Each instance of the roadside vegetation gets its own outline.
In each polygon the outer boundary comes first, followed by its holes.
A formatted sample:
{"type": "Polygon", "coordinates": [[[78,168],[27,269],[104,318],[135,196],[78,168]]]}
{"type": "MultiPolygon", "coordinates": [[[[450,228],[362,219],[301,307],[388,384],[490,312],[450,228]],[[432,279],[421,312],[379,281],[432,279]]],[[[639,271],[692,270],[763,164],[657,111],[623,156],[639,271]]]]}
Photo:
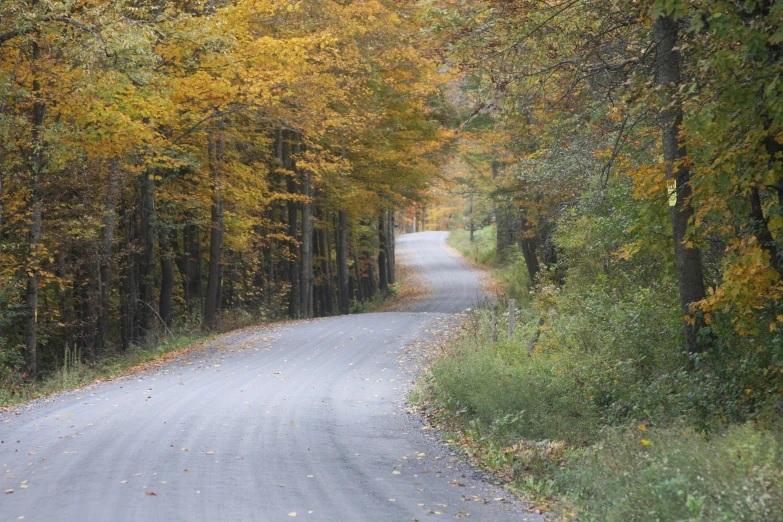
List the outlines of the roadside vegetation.
{"type": "Polygon", "coordinates": [[[451,242],[475,263],[487,265],[518,305],[514,338],[506,340],[506,302],[501,299],[497,342],[493,341],[492,310],[475,309],[449,355],[433,362],[428,385],[419,392],[430,399],[426,410],[452,433],[453,443],[533,499],[554,499],[560,515],[590,522],[783,520],[783,430],[783,308],[783,18],[783,2],[618,0],[547,2],[460,0],[432,4],[427,18],[446,64],[459,71],[450,91],[460,131],[438,190],[439,202],[428,207],[428,227],[455,231],[451,242]]]}
{"type": "MultiPolygon", "coordinates": [[[[557,288],[545,279],[529,290],[529,299],[518,311],[514,338],[507,339],[507,301],[501,300],[497,342],[493,342],[492,306],[474,309],[448,354],[434,361],[416,399],[433,422],[443,427],[452,445],[462,448],[475,463],[498,473],[512,490],[529,499],[540,509],[553,509],[561,518],[603,521],[691,521],[746,520],[763,521],[783,519],[783,439],[779,396],[771,387],[777,382],[761,349],[748,353],[743,337],[723,335],[720,349],[694,358],[678,348],[683,343],[671,283],[644,289],[634,278],[605,279],[605,272],[587,278],[583,265],[565,272],[566,284],[557,288]],[[532,354],[528,354],[529,340],[535,336],[540,315],[546,317],[532,354]]],[[[495,226],[487,226],[466,243],[467,230],[452,232],[449,243],[467,255],[493,260],[495,226]]],[[[493,262],[492,273],[526,279],[526,270],[511,255],[508,262],[493,262]]],[[[566,255],[576,256],[568,235],[584,234],[583,227],[563,227],[555,237],[566,255]]],[[[772,343],[773,332],[765,340],[772,343]]],[[[664,280],[672,274],[659,274],[664,280]]]]}
{"type": "MultiPolygon", "coordinates": [[[[583,268],[565,272],[567,284],[557,288],[544,281],[529,291],[529,301],[518,310],[514,338],[506,338],[507,302],[501,300],[497,342],[493,342],[492,306],[474,309],[448,354],[434,361],[416,399],[427,414],[446,431],[452,444],[462,448],[479,466],[496,471],[509,487],[541,509],[553,509],[565,519],[621,521],[654,521],[779,520],[783,518],[783,434],[778,393],[768,393],[778,377],[771,374],[762,350],[744,354],[747,344],[741,337],[724,335],[720,350],[694,357],[676,349],[682,338],[671,287],[640,288],[637,281],[625,277],[609,287],[584,277],[583,268]],[[527,349],[542,313],[546,317],[531,355],[527,349]],[[660,305],[670,300],[670,309],[660,305]]],[[[476,232],[474,244],[464,241],[469,233],[457,229],[448,242],[466,255],[492,260],[494,225],[476,232]]],[[[527,271],[510,256],[510,262],[493,262],[493,273],[525,280],[527,271]]],[[[569,232],[565,227],[556,236],[566,245],[569,232]]],[[[576,227],[569,233],[582,234],[584,230],[576,227]]],[[[577,254],[563,246],[564,253],[577,254]]]]}
{"type": "Polygon", "coordinates": [[[473,241],[471,241],[469,231],[462,229],[453,230],[448,239],[448,244],[459,251],[472,262],[487,270],[493,279],[499,283],[505,297],[511,299],[516,299],[518,306],[529,302],[530,296],[529,287],[530,283],[525,266],[524,258],[518,249],[514,249],[503,262],[498,262],[498,258],[496,246],[496,232],[494,227],[487,226],[475,231],[473,241]]]}

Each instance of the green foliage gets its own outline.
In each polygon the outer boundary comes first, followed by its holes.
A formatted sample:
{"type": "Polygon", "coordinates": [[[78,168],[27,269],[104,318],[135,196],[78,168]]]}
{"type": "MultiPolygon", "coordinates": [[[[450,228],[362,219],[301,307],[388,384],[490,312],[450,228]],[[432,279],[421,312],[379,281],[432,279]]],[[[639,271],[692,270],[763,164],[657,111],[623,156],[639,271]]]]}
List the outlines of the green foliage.
{"type": "MultiPolygon", "coordinates": [[[[474,320],[479,326],[478,332],[464,336],[452,349],[452,354],[436,361],[432,366],[433,392],[436,399],[447,411],[455,412],[469,420],[477,420],[489,428],[494,437],[508,445],[522,438],[537,440],[558,439],[577,444],[597,433],[599,419],[598,412],[579,390],[579,384],[563,363],[560,355],[529,358],[520,351],[518,340],[491,343],[491,314],[489,310],[473,310],[474,320]]],[[[526,332],[523,328],[519,333],[520,338],[526,332]]],[[[506,331],[501,324],[500,332],[506,331]]]]}
{"type": "Polygon", "coordinates": [[[493,266],[496,262],[496,235],[494,226],[490,226],[475,230],[473,241],[470,240],[470,234],[469,230],[462,228],[454,230],[449,234],[447,241],[450,246],[458,250],[466,257],[472,261],[485,266],[493,266]]]}
{"type": "MultiPolygon", "coordinates": [[[[482,465],[506,462],[512,454],[513,487],[533,499],[567,498],[583,520],[774,520],[779,518],[781,473],[779,410],[783,380],[781,376],[781,338],[775,330],[748,337],[735,332],[730,313],[714,314],[711,327],[720,337],[709,352],[694,356],[685,353],[675,279],[665,252],[650,248],[644,256],[624,256],[621,248],[634,238],[633,227],[641,226],[646,214],[636,201],[622,197],[627,190],[620,182],[601,197],[586,199],[565,212],[554,236],[564,280],[559,286],[545,272],[531,291],[532,302],[519,311],[515,338],[505,340],[506,316],[500,314],[499,342],[492,342],[492,311],[474,310],[451,354],[434,362],[429,394],[443,416],[460,425],[472,445],[479,445],[482,465]],[[531,358],[527,354],[528,343],[535,333],[539,317],[545,318],[531,358]]],[[[481,250],[492,246],[493,231],[477,233],[472,245],[461,230],[450,243],[495,261],[481,250]]]]}

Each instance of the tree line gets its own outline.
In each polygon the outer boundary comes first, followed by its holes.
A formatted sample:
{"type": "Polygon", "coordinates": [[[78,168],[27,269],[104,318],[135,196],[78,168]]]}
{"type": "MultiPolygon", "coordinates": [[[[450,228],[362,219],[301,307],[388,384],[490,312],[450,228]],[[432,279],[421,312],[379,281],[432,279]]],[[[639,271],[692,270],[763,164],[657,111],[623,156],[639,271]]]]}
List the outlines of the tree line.
{"type": "Polygon", "coordinates": [[[568,248],[557,247],[558,234],[581,219],[604,259],[589,262],[605,274],[616,269],[636,270],[638,262],[675,275],[685,344],[692,355],[711,349],[716,339],[719,322],[728,334],[752,338],[780,327],[779,301],[783,293],[783,94],[782,73],[783,6],[775,1],[644,2],[567,0],[541,3],[487,0],[478,2],[430,2],[429,21],[440,42],[442,57],[463,76],[460,96],[470,107],[463,116],[463,160],[469,164],[460,186],[466,191],[483,185],[493,208],[483,216],[497,224],[497,250],[502,258],[513,245],[523,253],[531,281],[563,286],[565,270],[584,259],[562,259],[568,248]]]}
{"type": "Polygon", "coordinates": [[[215,327],[220,317],[242,309],[269,318],[302,318],[350,312],[355,303],[369,301],[395,283],[394,245],[395,211],[422,200],[444,139],[437,78],[419,32],[416,6],[384,1],[345,2],[324,0],[128,1],[73,0],[62,3],[7,1],[0,8],[0,364],[9,372],[32,380],[77,352],[94,359],[106,352],[146,343],[179,323],[215,327]]]}

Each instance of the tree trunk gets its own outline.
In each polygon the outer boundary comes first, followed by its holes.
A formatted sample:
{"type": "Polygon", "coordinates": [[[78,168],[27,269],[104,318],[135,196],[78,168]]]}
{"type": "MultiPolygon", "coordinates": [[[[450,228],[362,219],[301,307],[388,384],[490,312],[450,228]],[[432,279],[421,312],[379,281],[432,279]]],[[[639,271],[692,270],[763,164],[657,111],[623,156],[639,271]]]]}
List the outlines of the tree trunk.
{"type": "Polygon", "coordinates": [[[97,357],[97,347],[100,293],[100,264],[92,259],[91,253],[98,250],[97,246],[94,242],[90,242],[89,251],[81,257],[86,259],[83,271],[84,276],[82,286],[83,291],[82,312],[82,339],[89,352],[90,356],[93,360],[97,357]]]}
{"type": "Polygon", "coordinates": [[[322,275],[324,279],[324,306],[323,315],[332,315],[334,312],[334,297],[332,284],[331,265],[331,242],[329,238],[328,226],[326,221],[324,221],[324,229],[319,233],[321,257],[321,265],[322,275]]]}
{"type": "Polygon", "coordinates": [[[159,301],[159,315],[166,328],[170,328],[173,321],[173,315],[172,298],[175,279],[174,272],[173,255],[168,224],[160,227],[159,234],[161,282],[159,301]]]}
{"type": "MultiPolygon", "coordinates": [[[[508,226],[509,211],[508,206],[504,201],[497,201],[493,198],[493,209],[495,218],[496,232],[496,252],[498,259],[502,260],[506,258],[512,240],[509,235],[508,226]]],[[[492,162],[492,177],[493,181],[497,179],[499,171],[500,163],[496,160],[492,162]]]]}
{"type": "Polygon", "coordinates": [[[122,319],[121,326],[122,348],[126,349],[136,341],[136,320],[139,301],[138,297],[137,266],[135,262],[134,245],[136,216],[132,210],[123,205],[125,209],[123,217],[125,226],[125,259],[122,282],[122,319]]]}
{"type": "Polygon", "coordinates": [[[347,238],[348,234],[347,227],[347,211],[341,210],[339,214],[337,255],[338,271],[339,299],[339,309],[342,314],[348,314],[350,311],[350,286],[348,264],[348,251],[347,238]]]}
{"type": "Polygon", "coordinates": [[[204,325],[208,328],[215,328],[216,314],[219,303],[220,275],[222,247],[223,211],[223,200],[220,185],[220,180],[222,173],[223,149],[223,137],[212,134],[208,140],[210,168],[213,179],[213,203],[211,207],[210,246],[209,252],[207,289],[204,306],[204,325]]]}
{"type": "Polygon", "coordinates": [[[370,256],[370,252],[366,252],[365,262],[366,268],[367,294],[367,298],[372,299],[378,292],[378,285],[375,273],[375,267],[374,260],[370,256]]]}
{"type": "Polygon", "coordinates": [[[309,172],[303,173],[303,194],[307,199],[302,205],[302,236],[301,259],[301,273],[300,277],[301,285],[301,294],[300,305],[301,315],[308,318],[313,316],[313,283],[314,279],[313,268],[313,227],[312,196],[311,177],[309,172]]]}
{"type": "Polygon", "coordinates": [[[520,242],[521,249],[524,257],[530,280],[530,284],[535,284],[537,275],[540,269],[540,266],[537,258],[536,249],[536,241],[532,238],[523,237],[520,242]]]}
{"type": "Polygon", "coordinates": [[[354,273],[353,279],[355,283],[357,295],[357,301],[361,302],[365,302],[366,296],[365,287],[362,274],[362,268],[354,247],[353,251],[354,273]]]}
{"type": "Polygon", "coordinates": [[[474,242],[474,228],[473,207],[473,203],[474,195],[471,193],[469,200],[469,216],[470,238],[470,242],[474,242]]]}
{"type": "Polygon", "coordinates": [[[144,330],[144,336],[149,335],[156,326],[157,320],[155,297],[155,279],[157,262],[156,251],[157,220],[154,195],[154,180],[150,171],[145,169],[141,178],[141,216],[140,231],[142,242],[142,248],[140,268],[140,280],[142,305],[140,309],[141,315],[141,326],[144,330]]]}
{"type": "MultiPolygon", "coordinates": [[[[63,324],[63,328],[66,350],[70,351],[73,347],[72,321],[73,319],[69,302],[68,293],[66,285],[62,283],[58,292],[58,296],[61,318],[63,324]]],[[[66,258],[67,254],[65,247],[61,244],[58,250],[56,275],[63,281],[67,280],[66,258]]]]}
{"type": "MultiPolygon", "coordinates": [[[[287,213],[289,244],[288,276],[290,285],[289,294],[289,317],[295,319],[301,317],[301,292],[300,255],[298,227],[298,203],[292,200],[287,200],[287,213]]],[[[290,171],[294,171],[292,144],[283,140],[283,167],[290,171]]],[[[298,191],[293,173],[288,173],[286,181],[287,194],[298,195],[298,191]]]]}
{"type": "Polygon", "coordinates": [[[758,188],[753,186],[750,193],[749,198],[751,205],[751,215],[753,232],[756,236],[760,246],[770,255],[770,265],[781,275],[783,275],[783,263],[774,240],[768,226],[768,221],[764,215],[761,199],[758,188]]]}
{"type": "Polygon", "coordinates": [[[387,275],[388,265],[386,258],[387,254],[386,235],[386,226],[385,211],[381,211],[378,224],[379,242],[378,260],[379,286],[380,290],[385,293],[388,292],[388,279],[387,275]]]}
{"type": "Polygon", "coordinates": [[[202,258],[202,252],[200,232],[198,226],[193,223],[188,223],[183,230],[183,245],[186,255],[187,292],[186,297],[189,313],[193,316],[196,312],[200,314],[203,313],[202,270],[201,260],[202,258]]]}
{"type": "Polygon", "coordinates": [[[499,259],[505,259],[508,254],[508,249],[514,240],[511,232],[512,206],[506,202],[495,202],[496,241],[496,252],[499,259]]]}
{"type": "Polygon", "coordinates": [[[387,276],[389,284],[396,284],[395,255],[395,211],[389,211],[389,219],[386,220],[387,226],[386,242],[388,250],[386,258],[387,260],[387,276]]]}
{"type": "MultiPolygon", "coordinates": [[[[33,81],[32,89],[34,100],[32,111],[32,135],[31,168],[32,183],[31,192],[31,218],[28,239],[28,254],[29,264],[27,270],[25,344],[25,372],[28,379],[35,379],[37,373],[38,307],[40,256],[42,247],[41,242],[42,217],[41,180],[44,161],[43,152],[45,146],[42,135],[45,110],[45,106],[40,97],[40,84],[37,76],[33,81]]],[[[33,54],[33,61],[37,62],[40,57],[40,49],[36,41],[31,43],[33,54]]]]}
{"type": "Polygon", "coordinates": [[[106,346],[108,335],[108,326],[110,314],[110,304],[112,257],[115,228],[118,186],[117,180],[118,160],[111,160],[110,164],[107,211],[104,223],[101,249],[99,275],[100,275],[99,315],[97,329],[97,348],[103,350],[106,346]]]}
{"type": "MultiPolygon", "coordinates": [[[[678,136],[683,116],[682,102],[672,98],[680,84],[681,57],[676,47],[678,43],[678,23],[670,16],[660,16],[653,25],[654,35],[657,46],[657,83],[667,91],[663,101],[665,109],[661,113],[662,141],[668,183],[675,183],[676,204],[670,206],[670,215],[672,223],[677,277],[680,297],[681,309],[684,316],[691,316],[690,305],[701,300],[705,297],[700,249],[684,245],[688,224],[693,214],[693,210],[689,202],[691,194],[689,167],[682,161],[687,155],[687,149],[678,136]]],[[[692,321],[685,321],[684,325],[687,349],[691,353],[697,353],[708,348],[709,341],[699,344],[698,333],[703,324],[702,320],[697,317],[692,321]]]]}

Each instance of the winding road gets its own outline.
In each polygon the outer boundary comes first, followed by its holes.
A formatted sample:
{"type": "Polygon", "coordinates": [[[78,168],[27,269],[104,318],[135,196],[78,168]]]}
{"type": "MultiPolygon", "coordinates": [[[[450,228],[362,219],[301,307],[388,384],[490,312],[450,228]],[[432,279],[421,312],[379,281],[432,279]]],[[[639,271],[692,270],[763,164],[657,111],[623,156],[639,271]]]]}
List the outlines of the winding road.
{"type": "Polygon", "coordinates": [[[543,520],[501,490],[482,481],[483,476],[437,440],[439,436],[405,408],[405,396],[415,375],[416,341],[425,341],[483,296],[477,274],[445,247],[446,233],[430,232],[400,236],[397,245],[398,258],[414,267],[429,283],[432,295],[403,312],[342,316],[243,330],[222,336],[203,351],[194,352],[145,373],[41,399],[0,415],[0,461],[3,466],[0,491],[0,520],[50,521],[277,521],[302,519],[316,521],[403,521],[469,517],[473,520],[543,520]]]}

